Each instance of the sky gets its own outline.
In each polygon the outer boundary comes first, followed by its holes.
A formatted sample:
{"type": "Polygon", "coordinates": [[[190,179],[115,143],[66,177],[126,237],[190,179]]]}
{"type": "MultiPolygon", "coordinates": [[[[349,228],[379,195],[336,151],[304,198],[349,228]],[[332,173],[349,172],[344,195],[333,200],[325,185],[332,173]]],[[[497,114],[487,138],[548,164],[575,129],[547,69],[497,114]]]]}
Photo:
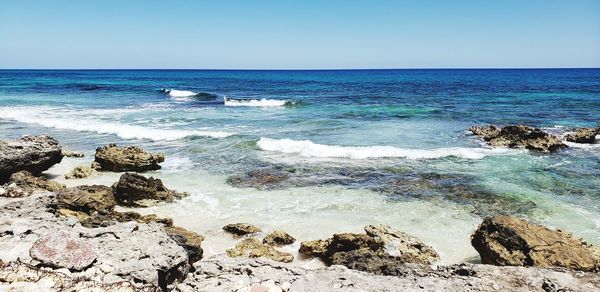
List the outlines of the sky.
{"type": "Polygon", "coordinates": [[[246,69],[342,69],[371,68],[484,68],[527,67],[600,67],[600,0],[505,0],[501,1],[389,0],[356,1],[352,0],[304,1],[281,0],[265,1],[224,0],[218,1],[89,0],[67,1],[0,0],[0,68],[99,68],[246,69]]]}

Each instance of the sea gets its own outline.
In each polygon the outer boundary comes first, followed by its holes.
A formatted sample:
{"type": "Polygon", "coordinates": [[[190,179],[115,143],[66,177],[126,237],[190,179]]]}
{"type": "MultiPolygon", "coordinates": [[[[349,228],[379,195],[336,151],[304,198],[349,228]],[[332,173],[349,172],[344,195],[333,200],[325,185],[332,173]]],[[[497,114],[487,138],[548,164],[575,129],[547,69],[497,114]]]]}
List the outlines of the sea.
{"type": "MultiPolygon", "coordinates": [[[[56,138],[65,148],[86,153],[84,158],[67,158],[46,172],[47,176],[70,186],[85,184],[113,185],[120,173],[102,173],[85,179],[65,180],[63,175],[74,167],[92,163],[96,147],[111,143],[142,146],[146,151],[165,152],[166,158],[160,170],[144,173],[163,180],[166,187],[190,194],[179,201],[133,210],[173,218],[176,224],[207,236],[203,245],[206,255],[222,253],[237,241],[222,230],[224,224],[242,222],[255,224],[265,232],[281,228],[299,240],[281,250],[297,253],[300,241],[327,238],[338,232],[361,232],[364,225],[386,224],[419,238],[440,253],[442,264],[477,262],[478,256],[470,244],[470,236],[484,217],[501,214],[521,217],[550,227],[566,230],[595,245],[600,245],[600,144],[569,144],[569,148],[550,154],[517,149],[491,148],[467,131],[473,125],[527,124],[561,136],[579,127],[600,126],[600,69],[417,69],[411,70],[21,70],[0,70],[0,139],[11,139],[26,135],[46,134],[56,138]],[[261,181],[258,174],[265,174],[278,178],[261,181]]],[[[319,266],[317,261],[297,256],[295,263],[305,266],[319,266]]]]}

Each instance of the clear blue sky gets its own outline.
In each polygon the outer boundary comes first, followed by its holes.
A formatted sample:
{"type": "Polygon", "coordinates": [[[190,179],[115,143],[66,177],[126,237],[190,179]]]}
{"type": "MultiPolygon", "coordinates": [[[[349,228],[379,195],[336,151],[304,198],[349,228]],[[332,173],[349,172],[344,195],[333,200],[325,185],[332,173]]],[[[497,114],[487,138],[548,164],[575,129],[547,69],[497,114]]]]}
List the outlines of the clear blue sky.
{"type": "Polygon", "coordinates": [[[417,68],[440,67],[600,67],[600,0],[568,0],[436,1],[424,0],[402,1],[354,1],[350,0],[330,1],[232,1],[152,1],[130,0],[64,1],[0,0],[0,68],[314,68],[417,68]]]}

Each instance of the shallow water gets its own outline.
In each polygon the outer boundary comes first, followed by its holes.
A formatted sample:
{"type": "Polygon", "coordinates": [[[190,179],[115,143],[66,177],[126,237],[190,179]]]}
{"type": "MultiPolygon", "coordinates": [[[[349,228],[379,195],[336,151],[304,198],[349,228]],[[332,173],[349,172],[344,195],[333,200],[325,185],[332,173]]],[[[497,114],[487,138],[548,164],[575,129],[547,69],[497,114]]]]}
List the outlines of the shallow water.
{"type": "MultiPolygon", "coordinates": [[[[578,145],[554,154],[538,154],[522,150],[490,149],[466,132],[470,125],[492,123],[527,123],[560,134],[581,126],[600,125],[600,69],[581,70],[411,70],[351,71],[0,71],[0,138],[13,138],[25,134],[46,133],[56,137],[67,147],[88,154],[84,159],[67,158],[47,173],[58,180],[75,165],[90,164],[95,147],[109,143],[138,144],[151,151],[164,151],[167,157],[162,170],[148,173],[164,180],[167,186],[191,194],[181,201],[140,210],[174,218],[175,223],[207,235],[206,253],[221,253],[235,241],[219,229],[225,224],[242,221],[257,224],[266,231],[280,227],[301,240],[325,238],[336,232],[359,231],[366,224],[385,223],[421,238],[440,252],[443,264],[472,260],[476,253],[469,243],[469,236],[484,216],[501,213],[522,216],[549,226],[564,228],[595,244],[600,244],[600,144],[578,145]],[[257,169],[285,174],[286,180],[256,189],[229,184],[228,179],[257,169]]],[[[109,173],[86,179],[65,182],[71,185],[87,183],[113,184],[120,175],[109,173]]]]}

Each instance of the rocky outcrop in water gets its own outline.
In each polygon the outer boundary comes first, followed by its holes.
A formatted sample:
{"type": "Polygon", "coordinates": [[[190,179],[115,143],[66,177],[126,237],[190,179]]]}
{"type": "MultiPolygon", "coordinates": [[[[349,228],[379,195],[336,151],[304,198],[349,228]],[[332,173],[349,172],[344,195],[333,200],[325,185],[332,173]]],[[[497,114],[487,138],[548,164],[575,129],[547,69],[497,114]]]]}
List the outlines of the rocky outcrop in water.
{"type": "Polygon", "coordinates": [[[132,145],[123,147],[119,147],[115,144],[110,144],[107,146],[96,148],[95,159],[92,166],[95,170],[120,172],[129,171],[136,171],[140,172],[159,169],[162,167],[158,164],[165,161],[165,157],[163,153],[150,153],[145,151],[140,147],[132,145]]]}
{"type": "Polygon", "coordinates": [[[114,192],[117,202],[121,205],[130,206],[145,207],[154,205],[160,202],[171,202],[176,199],[184,197],[186,194],[173,191],[165,187],[160,179],[156,179],[152,177],[148,178],[135,173],[126,173],[122,175],[117,183],[113,185],[114,192]]]}
{"type": "Polygon", "coordinates": [[[524,125],[511,125],[500,128],[494,125],[490,125],[488,126],[474,126],[469,129],[472,133],[483,138],[489,145],[496,146],[514,148],[525,148],[530,150],[534,150],[542,152],[552,152],[567,147],[558,137],[547,133],[537,128],[524,125]]]}
{"type": "Polygon", "coordinates": [[[288,245],[293,243],[297,240],[296,239],[287,233],[281,230],[275,230],[267,235],[263,240],[263,243],[268,245],[275,246],[279,246],[288,245]]]}
{"type": "Polygon", "coordinates": [[[540,225],[534,224],[518,218],[506,216],[487,217],[471,237],[471,244],[479,253],[483,264],[499,265],[549,267],[562,267],[577,270],[591,271],[600,269],[600,252],[595,248],[579,239],[573,238],[571,234],[558,230],[552,230],[540,225]]]}
{"type": "Polygon", "coordinates": [[[260,169],[252,170],[242,175],[236,175],[230,176],[226,181],[233,186],[238,187],[250,187],[260,189],[268,189],[276,186],[282,182],[288,179],[289,174],[276,168],[271,168],[267,169],[260,169]]]}
{"type": "Polygon", "coordinates": [[[258,239],[253,237],[249,237],[242,240],[236,244],[234,248],[226,250],[227,255],[231,257],[242,257],[242,256],[254,258],[262,257],[265,258],[280,262],[293,262],[293,255],[286,252],[282,252],[277,250],[271,246],[263,243],[258,239]]]}
{"type": "Polygon", "coordinates": [[[231,233],[238,236],[244,236],[244,235],[256,233],[261,232],[261,229],[251,224],[245,223],[232,223],[234,224],[229,224],[224,226],[223,229],[227,232],[231,233]]]}
{"type": "Polygon", "coordinates": [[[600,125],[599,127],[594,129],[590,128],[580,128],[575,131],[576,132],[565,134],[565,139],[570,142],[579,143],[594,143],[596,140],[596,136],[600,134],[600,125]]]}
{"type": "Polygon", "coordinates": [[[364,228],[367,234],[347,233],[334,234],[332,238],[325,240],[306,241],[301,243],[300,252],[306,255],[319,257],[329,264],[338,264],[346,266],[350,268],[371,272],[378,274],[389,274],[395,265],[403,263],[408,263],[431,264],[439,259],[439,255],[429,246],[417,239],[407,234],[384,225],[378,226],[369,225],[364,228]]]}
{"type": "Polygon", "coordinates": [[[88,177],[92,175],[95,171],[95,170],[88,166],[77,166],[72,170],[68,173],[64,175],[65,179],[79,179],[88,177]]]}
{"type": "Polygon", "coordinates": [[[25,136],[15,140],[0,140],[0,183],[6,183],[13,173],[24,170],[36,175],[48,169],[55,164],[59,163],[62,159],[61,147],[57,140],[48,136],[43,135],[39,136],[25,136]]]}

